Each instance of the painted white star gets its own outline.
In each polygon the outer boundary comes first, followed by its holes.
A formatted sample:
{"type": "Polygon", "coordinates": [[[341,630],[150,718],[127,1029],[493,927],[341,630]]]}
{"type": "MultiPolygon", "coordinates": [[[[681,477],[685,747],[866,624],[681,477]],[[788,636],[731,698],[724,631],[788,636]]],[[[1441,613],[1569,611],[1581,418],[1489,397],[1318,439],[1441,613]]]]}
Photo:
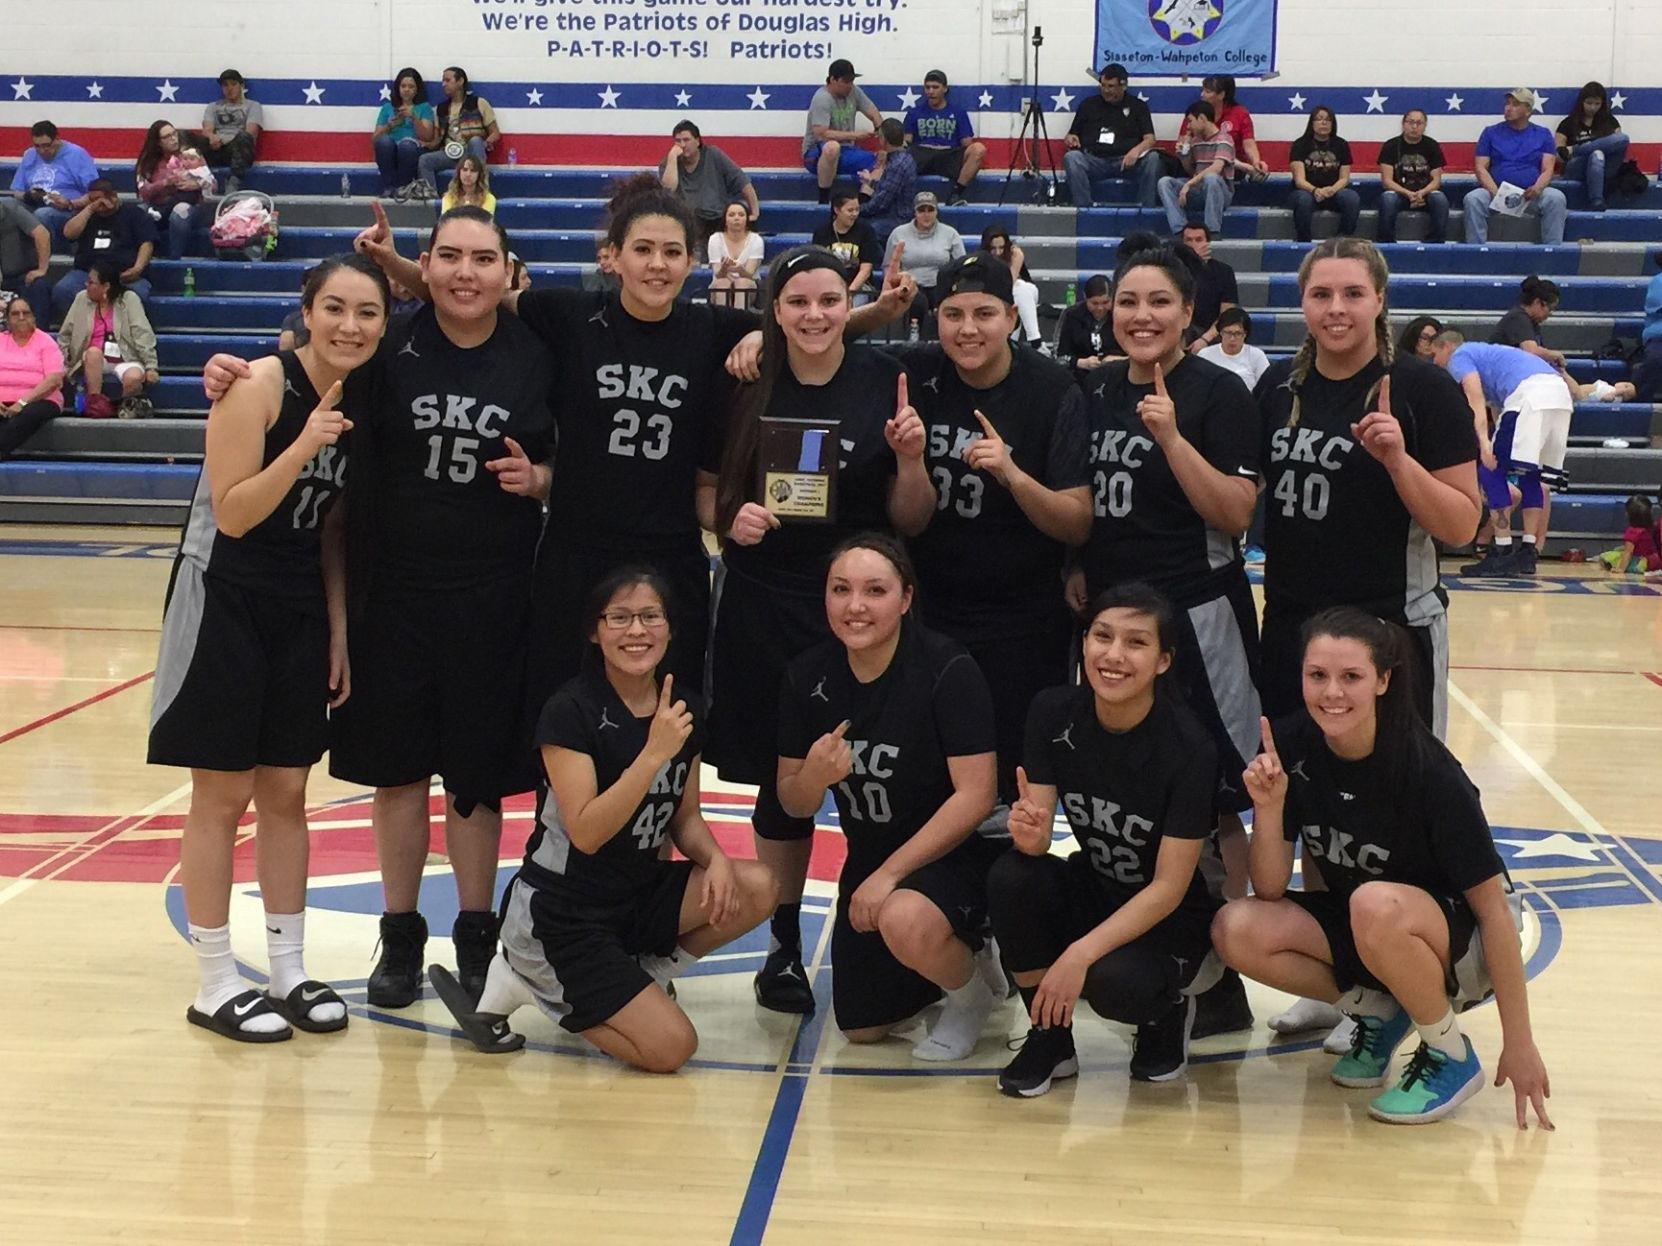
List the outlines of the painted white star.
{"type": "Polygon", "coordinates": [[[1150,97],[1144,92],[1139,91],[1137,94],[1137,98],[1144,103],[1149,103],[1150,97]]]}
{"type": "Polygon", "coordinates": [[[1053,104],[1053,110],[1058,112],[1071,110],[1075,98],[1064,89],[1052,94],[1053,104]]]}
{"type": "Polygon", "coordinates": [[[1625,107],[1626,99],[1625,95],[1618,91],[1610,94],[1610,104],[1612,109],[1619,109],[1625,107]]]}
{"type": "Polygon", "coordinates": [[[993,94],[988,91],[984,91],[979,94],[978,107],[984,109],[993,107],[993,94]]]}
{"type": "Polygon", "coordinates": [[[533,106],[539,106],[543,98],[543,93],[538,89],[534,88],[527,93],[527,99],[529,104],[533,106]]]}
{"type": "Polygon", "coordinates": [[[1543,94],[1537,93],[1534,112],[1540,115],[1544,115],[1548,109],[1548,98],[1543,94]]]}
{"type": "Polygon", "coordinates": [[[690,105],[690,93],[684,89],[676,94],[675,99],[678,106],[682,107],[686,107],[690,105]]]}
{"type": "Polygon", "coordinates": [[[1376,87],[1371,95],[1363,97],[1366,104],[1368,113],[1379,112],[1383,113],[1385,104],[1389,96],[1382,95],[1376,87]]]}
{"type": "Polygon", "coordinates": [[[94,99],[102,99],[103,87],[98,81],[93,81],[88,84],[87,88],[88,97],[94,99]]]}
{"type": "Polygon", "coordinates": [[[164,82],[156,87],[159,93],[159,102],[177,102],[177,92],[179,88],[168,79],[164,79],[164,82]]]}
{"type": "Polygon", "coordinates": [[[1552,834],[1538,840],[1496,838],[1495,842],[1517,848],[1514,859],[1524,859],[1538,857],[1564,857],[1589,862],[1603,861],[1598,844],[1562,832],[1552,834]]]}
{"type": "Polygon", "coordinates": [[[379,99],[383,102],[391,102],[391,89],[387,84],[382,84],[379,90],[379,99]]]}
{"type": "Polygon", "coordinates": [[[898,93],[899,106],[900,110],[909,110],[916,106],[920,98],[919,94],[908,87],[905,91],[898,93]]]}
{"type": "Polygon", "coordinates": [[[1447,111],[1454,112],[1460,111],[1464,101],[1462,97],[1456,93],[1446,98],[1445,102],[1447,111]]]}
{"type": "Polygon", "coordinates": [[[319,87],[313,79],[306,88],[302,88],[305,96],[305,103],[321,105],[323,95],[327,88],[319,87]]]}
{"type": "Polygon", "coordinates": [[[759,109],[766,110],[767,102],[770,97],[770,93],[763,92],[759,86],[745,97],[749,100],[752,111],[759,109]]]}
{"type": "Polygon", "coordinates": [[[1295,111],[1303,111],[1306,104],[1306,98],[1300,93],[1296,93],[1289,98],[1289,105],[1295,111]]]}
{"type": "Polygon", "coordinates": [[[29,83],[24,77],[20,76],[19,80],[11,85],[14,92],[14,100],[28,99],[32,100],[32,92],[34,84],[29,83]]]}
{"type": "Polygon", "coordinates": [[[619,95],[608,83],[607,88],[598,94],[601,102],[600,106],[603,108],[616,108],[619,95]]]}

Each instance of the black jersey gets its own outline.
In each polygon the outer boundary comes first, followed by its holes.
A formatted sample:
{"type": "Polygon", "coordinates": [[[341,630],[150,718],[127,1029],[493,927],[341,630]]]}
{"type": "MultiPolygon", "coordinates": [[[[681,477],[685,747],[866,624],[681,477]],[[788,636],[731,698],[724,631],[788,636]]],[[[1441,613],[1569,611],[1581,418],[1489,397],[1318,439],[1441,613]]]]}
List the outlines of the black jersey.
{"type": "MultiPolygon", "coordinates": [[[[1090,592],[1136,579],[1160,587],[1180,604],[1191,605],[1216,598],[1243,573],[1237,538],[1209,527],[1185,494],[1164,453],[1137,413],[1138,402],[1154,392],[1153,386],[1131,382],[1127,360],[1095,368],[1086,386],[1094,516],[1090,538],[1081,555],[1090,592]]],[[[1259,479],[1258,422],[1252,395],[1237,375],[1207,360],[1187,355],[1165,379],[1175,409],[1178,430],[1212,467],[1227,476],[1255,482],[1259,479]]]]}
{"type": "Polygon", "coordinates": [[[1083,386],[1090,378],[1090,370],[1080,370],[1073,365],[1078,358],[1125,354],[1115,335],[1111,313],[1100,322],[1096,321],[1085,304],[1080,302],[1064,311],[1058,322],[1056,346],[1056,361],[1069,368],[1072,375],[1083,386]]]}
{"type": "MultiPolygon", "coordinates": [[[[1050,688],[1036,696],[1029,711],[1024,756],[1029,781],[1057,788],[1059,807],[1105,889],[1126,898],[1152,882],[1163,838],[1206,840],[1215,825],[1213,801],[1217,768],[1215,745],[1187,708],[1168,696],[1157,696],[1148,717],[1127,732],[1109,732],[1097,719],[1094,695],[1087,686],[1050,688]]],[[[1198,866],[1183,903],[1208,903],[1207,889],[1198,866]]]]}
{"type": "Polygon", "coordinates": [[[760,322],[753,312],[677,302],[663,321],[644,322],[626,312],[618,295],[552,289],[522,292],[518,302],[519,317],[547,344],[559,361],[558,452],[554,466],[549,523],[552,532],[588,544],[637,549],[643,544],[675,544],[699,537],[694,498],[697,470],[719,471],[729,384],[724,365],[728,352],[760,322]]]}
{"type": "Polygon", "coordinates": [[[926,428],[926,462],[937,493],[936,511],[925,531],[909,541],[917,568],[924,614],[935,626],[966,642],[1025,635],[1033,618],[1048,618],[1062,609],[1061,574],[1067,546],[1038,530],[1005,486],[984,471],[972,470],[964,460],[965,449],[984,435],[974,413],[981,411],[1008,446],[1011,458],[1026,474],[1053,491],[1087,485],[1083,399],[1067,370],[1026,347],[1014,348],[1012,369],[1000,383],[986,390],[969,387],[940,347],[931,345],[906,351],[901,357],[909,376],[909,395],[926,428]]]}
{"type": "MultiPolygon", "coordinates": [[[[1420,624],[1443,613],[1447,599],[1439,581],[1436,551],[1431,537],[1411,518],[1384,466],[1359,443],[1350,428],[1368,413],[1366,401],[1385,371],[1377,358],[1351,378],[1330,381],[1312,367],[1301,388],[1299,425],[1289,428],[1294,397],[1289,388],[1290,360],[1272,365],[1261,380],[1256,393],[1262,419],[1262,453],[1266,487],[1265,588],[1266,606],[1303,614],[1336,605],[1352,605],[1397,623],[1420,624]]],[[[1458,384],[1442,369],[1418,358],[1401,358],[1390,369],[1392,410],[1402,425],[1407,452],[1431,472],[1477,460],[1477,447],[1470,412],[1458,384]]]]}
{"type": "Polygon", "coordinates": [[[852,774],[831,788],[851,859],[870,865],[880,862],[918,831],[953,793],[947,758],[994,753],[995,739],[991,697],[981,671],[960,644],[907,619],[890,667],[878,679],[863,685],[852,675],[844,646],[835,639],[823,642],[794,660],[787,669],[780,693],[779,754],[789,758],[805,758],[815,741],[847,719],[851,725],[845,736],[854,756],[852,774]]]}
{"type": "Polygon", "coordinates": [[[831,523],[785,523],[749,547],[730,542],[723,549],[723,561],[749,576],[798,594],[818,597],[823,591],[827,556],[845,537],[865,530],[889,530],[887,500],[898,464],[885,438],[884,425],[894,416],[900,362],[873,348],[851,345],[840,368],[830,381],[820,386],[802,385],[786,366],[776,382],[766,414],[773,417],[803,419],[838,419],[840,448],[834,517],[831,523]]]}
{"type": "Polygon", "coordinates": [[[461,588],[529,572],[543,521],[537,500],[505,492],[485,463],[507,456],[506,439],[513,438],[534,461],[547,457],[554,429],[548,401],[551,371],[548,353],[536,336],[513,316],[499,315],[493,335],[475,348],[458,347],[442,332],[432,307],[390,325],[380,351],[364,449],[372,496],[368,552],[378,584],[429,589],[461,588]]]}
{"type": "MultiPolygon", "coordinates": [[[[546,888],[572,887],[596,898],[626,892],[651,879],[661,846],[680,805],[702,748],[705,714],[701,697],[677,693],[695,719],[692,732],[674,758],[660,769],[648,792],[612,837],[591,854],[574,847],[552,794],[544,791],[540,823],[527,844],[523,872],[533,884],[546,888]]],[[[587,755],[594,764],[597,793],[607,791],[639,756],[647,742],[653,715],[638,717],[630,712],[600,669],[592,667],[556,691],[542,711],[535,735],[537,746],[557,746],[587,755]]]]}
{"type": "MultiPolygon", "coordinates": [[[[218,530],[214,518],[211,487],[206,467],[200,473],[178,553],[218,578],[322,612],[325,608],[320,552],[322,523],[345,487],[349,433],[332,446],[323,446],[302,470],[273,511],[241,537],[232,537],[218,530]]],[[[298,437],[321,400],[296,355],[291,351],[279,354],[284,379],[278,417],[265,431],[261,470],[271,465],[298,437]]],[[[361,407],[341,407],[350,419],[358,417],[361,407]]],[[[363,392],[354,386],[349,394],[363,392]]]]}
{"type": "Polygon", "coordinates": [[[1302,838],[1306,851],[1319,860],[1321,873],[1331,891],[1345,894],[1370,879],[1410,884],[1447,899],[1460,898],[1466,890],[1504,873],[1477,790],[1456,759],[1440,742],[1427,737],[1410,782],[1390,783],[1376,754],[1360,761],[1347,761],[1332,754],[1318,725],[1304,712],[1279,719],[1273,727],[1278,754],[1289,779],[1283,830],[1289,843],[1302,838]]]}

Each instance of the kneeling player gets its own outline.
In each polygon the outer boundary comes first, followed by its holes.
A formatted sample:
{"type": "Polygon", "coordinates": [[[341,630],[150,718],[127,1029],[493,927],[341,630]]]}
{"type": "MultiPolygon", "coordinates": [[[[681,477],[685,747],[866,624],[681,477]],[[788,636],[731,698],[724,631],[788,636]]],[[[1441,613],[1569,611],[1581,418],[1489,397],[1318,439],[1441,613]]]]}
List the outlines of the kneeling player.
{"type": "Polygon", "coordinates": [[[1331,1078],[1344,1087],[1379,1087],[1390,1081],[1392,1053],[1412,1029],[1419,1030],[1420,1047],[1393,1088],[1371,1101],[1369,1113],[1379,1120],[1410,1124],[1439,1120],[1480,1089],[1484,1076],[1470,1040],[1461,1033],[1455,1014],[1494,993],[1504,1033],[1496,1084],[1513,1081],[1518,1126],[1525,1129],[1528,1103],[1546,1127],[1547,1074],[1531,1034],[1525,980],[1509,885],[1474,785],[1414,711],[1403,663],[1408,644],[1395,627],[1351,607],[1321,612],[1306,625],[1303,670],[1305,713],[1262,724],[1263,748],[1244,773],[1256,812],[1249,856],[1255,897],[1229,903],[1214,924],[1216,947],[1231,967],[1272,987],[1339,1004],[1357,1021],[1351,1051],[1336,1063],[1331,1078]],[[1295,842],[1319,863],[1328,891],[1288,891],[1295,842]]]}
{"type": "Polygon", "coordinates": [[[665,586],[654,572],[626,567],[605,577],[592,592],[586,613],[598,658],[551,697],[536,729],[548,781],[538,828],[503,902],[500,949],[492,961],[477,1009],[463,986],[443,966],[429,966],[429,980],[470,1039],[486,1053],[516,1051],[525,1040],[509,1028],[507,1016],[521,1005],[535,1005],[557,1023],[620,1060],[650,1072],[674,1072],[693,1055],[698,1038],[689,1020],[664,988],[699,957],[754,928],[774,908],[778,889],[770,873],[755,861],[732,861],[719,849],[699,810],[703,705],[694,694],[677,700],[672,676],[657,677],[671,640],[665,586]],[[667,834],[689,859],[669,862],[659,856],[667,834]]]}
{"type": "Polygon", "coordinates": [[[996,863],[988,883],[993,927],[1033,1024],[1021,1051],[999,1076],[1000,1091],[1019,1098],[1043,1095],[1054,1080],[1078,1073],[1071,1024],[1080,997],[1103,1017],[1138,1026],[1129,1073],[1142,1081],[1170,1081],[1184,1072],[1195,1003],[1189,989],[1210,949],[1208,930],[1217,907],[1198,868],[1212,829],[1217,752],[1210,736],[1175,692],[1156,687],[1174,657],[1177,631],[1171,602],[1147,585],[1131,583],[1103,592],[1093,602],[1083,644],[1084,686],[1050,689],[1036,698],[1029,714],[1021,795],[1009,822],[1016,849],[996,863]],[[1049,852],[1057,799],[1082,850],[1064,859],[1049,852]]]}

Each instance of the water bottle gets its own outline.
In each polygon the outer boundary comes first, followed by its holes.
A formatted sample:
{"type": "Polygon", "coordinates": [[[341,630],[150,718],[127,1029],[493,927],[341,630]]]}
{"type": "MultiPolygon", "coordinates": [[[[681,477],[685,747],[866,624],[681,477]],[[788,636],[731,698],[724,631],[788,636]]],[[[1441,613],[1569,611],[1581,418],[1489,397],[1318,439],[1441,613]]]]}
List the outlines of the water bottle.
{"type": "Polygon", "coordinates": [[[1065,305],[1070,308],[1076,305],[1077,299],[1077,283],[1069,283],[1066,289],[1065,296],[1065,305]]]}
{"type": "Polygon", "coordinates": [[[87,394],[84,386],[77,387],[75,401],[75,411],[77,415],[84,415],[86,411],[87,398],[87,394]]]}
{"type": "Polygon", "coordinates": [[[919,343],[921,335],[920,323],[917,318],[911,318],[908,322],[908,330],[907,339],[909,343],[919,343]]]}
{"type": "Polygon", "coordinates": [[[351,198],[351,184],[349,174],[342,173],[340,183],[340,196],[343,198],[351,198]]]}
{"type": "Polygon", "coordinates": [[[510,167],[517,166],[517,148],[510,148],[507,154],[507,160],[510,167]]]}
{"type": "Polygon", "coordinates": [[[183,296],[189,298],[194,298],[196,294],[196,282],[194,274],[194,269],[188,267],[184,275],[183,282],[183,296]]]}

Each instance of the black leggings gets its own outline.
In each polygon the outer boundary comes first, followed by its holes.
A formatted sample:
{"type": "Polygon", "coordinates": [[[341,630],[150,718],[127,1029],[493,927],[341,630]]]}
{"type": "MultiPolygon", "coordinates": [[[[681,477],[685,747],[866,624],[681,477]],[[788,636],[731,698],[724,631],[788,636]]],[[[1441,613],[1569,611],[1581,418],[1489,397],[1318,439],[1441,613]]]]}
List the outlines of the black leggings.
{"type": "Polygon", "coordinates": [[[45,399],[39,399],[25,405],[19,413],[0,420],[0,460],[4,460],[19,448],[38,430],[61,413],[57,405],[45,399]]]}

